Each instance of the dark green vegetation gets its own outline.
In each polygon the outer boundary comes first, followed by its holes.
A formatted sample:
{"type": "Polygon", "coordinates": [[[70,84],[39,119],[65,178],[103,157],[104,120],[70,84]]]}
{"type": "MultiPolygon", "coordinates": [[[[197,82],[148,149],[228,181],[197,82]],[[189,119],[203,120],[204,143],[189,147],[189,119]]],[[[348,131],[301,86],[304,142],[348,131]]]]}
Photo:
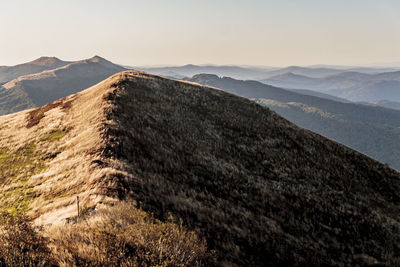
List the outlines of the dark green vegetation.
{"type": "Polygon", "coordinates": [[[69,63],[64,66],[43,72],[36,73],[29,76],[24,76],[0,86],[0,115],[7,114],[30,108],[41,106],[63,97],[79,92],[103,80],[111,75],[126,69],[97,56],[90,59],[69,63]]]}
{"type": "Polygon", "coordinates": [[[345,103],[317,97],[301,94],[267,85],[254,81],[241,81],[225,77],[221,78],[214,75],[203,74],[195,76],[189,80],[199,83],[220,88],[228,92],[252,99],[263,105],[267,106],[289,120],[300,126],[326,136],[372,157],[397,169],[400,169],[400,111],[384,108],[351,103],[345,103]]]}
{"type": "Polygon", "coordinates": [[[272,266],[362,264],[385,263],[391,265],[400,265],[400,177],[398,172],[368,157],[312,132],[299,128],[268,109],[246,99],[212,89],[133,72],[126,72],[125,77],[114,84],[115,91],[103,97],[114,106],[106,114],[111,123],[107,125],[104,134],[105,146],[99,150],[105,158],[119,159],[123,170],[134,174],[136,179],[130,180],[120,174],[114,177],[120,184],[118,192],[120,197],[133,196],[144,210],[154,212],[159,219],[166,219],[170,212],[191,229],[198,228],[211,249],[216,249],[219,264],[247,266],[264,265],[272,266]]]}

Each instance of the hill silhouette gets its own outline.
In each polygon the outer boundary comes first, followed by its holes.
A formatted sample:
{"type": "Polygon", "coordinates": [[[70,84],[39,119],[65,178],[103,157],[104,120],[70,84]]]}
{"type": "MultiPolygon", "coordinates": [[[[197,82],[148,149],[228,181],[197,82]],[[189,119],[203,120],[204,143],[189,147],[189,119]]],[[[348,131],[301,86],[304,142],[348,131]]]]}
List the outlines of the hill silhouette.
{"type": "MultiPolygon", "coordinates": [[[[126,69],[110,62],[98,56],[89,59],[73,62],[57,68],[19,77],[0,86],[0,114],[8,114],[30,108],[41,106],[58,99],[80,91],[89,87],[103,80],[111,75],[126,69]]],[[[45,65],[52,64],[53,61],[58,62],[56,58],[42,58],[36,61],[35,66],[40,64],[45,65]]]]}
{"type": "Polygon", "coordinates": [[[55,57],[42,57],[30,62],[13,66],[0,66],[0,85],[21,76],[32,74],[40,72],[47,70],[58,68],[66,65],[72,62],[63,61],[55,57]]]}
{"type": "Polygon", "coordinates": [[[218,265],[310,265],[369,264],[384,263],[394,265],[399,263],[399,226],[400,177],[398,172],[364,155],[312,132],[299,128],[270,110],[251,101],[219,90],[187,82],[176,81],[136,71],[126,71],[115,75],[84,91],[39,108],[0,117],[1,155],[2,207],[15,212],[25,212],[34,218],[38,224],[54,224],[73,216],[76,196],[80,196],[82,205],[90,209],[100,205],[110,205],[124,199],[134,199],[139,207],[163,220],[172,215],[181,220],[187,229],[198,229],[199,234],[207,239],[208,249],[216,249],[218,265]],[[13,169],[17,162],[20,167],[13,169]]]}

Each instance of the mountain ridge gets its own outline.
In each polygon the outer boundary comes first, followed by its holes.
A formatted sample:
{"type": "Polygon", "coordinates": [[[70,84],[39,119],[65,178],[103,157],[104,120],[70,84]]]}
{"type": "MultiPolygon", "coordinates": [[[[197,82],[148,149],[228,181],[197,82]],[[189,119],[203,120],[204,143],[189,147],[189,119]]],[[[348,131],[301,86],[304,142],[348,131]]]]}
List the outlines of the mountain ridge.
{"type": "Polygon", "coordinates": [[[42,57],[26,63],[20,64],[13,66],[0,66],[0,84],[2,84],[17,78],[21,76],[26,75],[32,74],[47,70],[62,67],[72,62],[63,61],[55,57],[42,57]]]}
{"type": "Polygon", "coordinates": [[[260,81],[266,84],[269,84],[280,87],[295,89],[308,89],[323,92],[354,101],[371,102],[377,102],[384,100],[400,101],[400,72],[398,71],[378,73],[372,74],[349,71],[343,72],[342,72],[325,76],[326,77],[312,78],[299,75],[295,76],[286,74],[274,76],[260,81]]]}
{"type": "Polygon", "coordinates": [[[58,99],[80,91],[95,84],[116,73],[126,69],[119,66],[98,56],[95,56],[91,58],[73,62],[55,69],[47,70],[37,73],[21,76],[0,86],[0,114],[7,114],[29,108],[37,107],[58,99]]]}

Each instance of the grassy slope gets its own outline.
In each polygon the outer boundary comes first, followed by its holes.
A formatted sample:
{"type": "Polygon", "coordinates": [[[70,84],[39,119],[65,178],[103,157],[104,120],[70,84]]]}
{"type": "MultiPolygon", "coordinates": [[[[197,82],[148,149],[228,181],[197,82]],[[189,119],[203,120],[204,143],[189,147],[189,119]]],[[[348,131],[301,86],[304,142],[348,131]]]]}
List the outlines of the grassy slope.
{"type": "Polygon", "coordinates": [[[42,107],[0,117],[0,189],[2,193],[0,197],[0,203],[3,209],[15,213],[25,213],[34,217],[38,224],[59,223],[64,219],[76,215],[75,197],[80,195],[82,206],[92,207],[99,203],[108,203],[117,201],[112,192],[114,187],[111,177],[118,172],[110,168],[105,169],[99,163],[99,157],[89,151],[102,143],[100,136],[105,119],[103,110],[107,108],[107,104],[102,100],[102,93],[106,93],[110,88],[109,83],[100,83],[97,87],[85,91],[85,94],[74,95],[57,101],[42,107]]]}

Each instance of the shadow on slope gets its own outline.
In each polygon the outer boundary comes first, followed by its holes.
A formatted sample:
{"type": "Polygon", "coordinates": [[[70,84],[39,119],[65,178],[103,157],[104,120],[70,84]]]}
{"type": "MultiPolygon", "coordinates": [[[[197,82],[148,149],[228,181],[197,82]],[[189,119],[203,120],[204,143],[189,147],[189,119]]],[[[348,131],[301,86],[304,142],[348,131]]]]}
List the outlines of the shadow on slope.
{"type": "Polygon", "coordinates": [[[399,202],[400,178],[397,172],[359,153],[311,132],[297,127],[266,108],[248,100],[217,90],[136,72],[126,72],[121,74],[121,80],[114,84],[115,90],[104,96],[104,100],[114,105],[107,113],[107,117],[116,123],[109,124],[105,133],[106,147],[100,151],[106,157],[119,159],[124,165],[124,169],[134,174],[135,179],[129,180],[120,175],[120,196],[132,195],[143,209],[154,212],[159,218],[166,218],[170,212],[182,219],[191,228],[199,228],[211,247],[217,250],[220,264],[257,265],[303,265],[370,264],[380,262],[391,264],[399,264],[399,202]]]}

